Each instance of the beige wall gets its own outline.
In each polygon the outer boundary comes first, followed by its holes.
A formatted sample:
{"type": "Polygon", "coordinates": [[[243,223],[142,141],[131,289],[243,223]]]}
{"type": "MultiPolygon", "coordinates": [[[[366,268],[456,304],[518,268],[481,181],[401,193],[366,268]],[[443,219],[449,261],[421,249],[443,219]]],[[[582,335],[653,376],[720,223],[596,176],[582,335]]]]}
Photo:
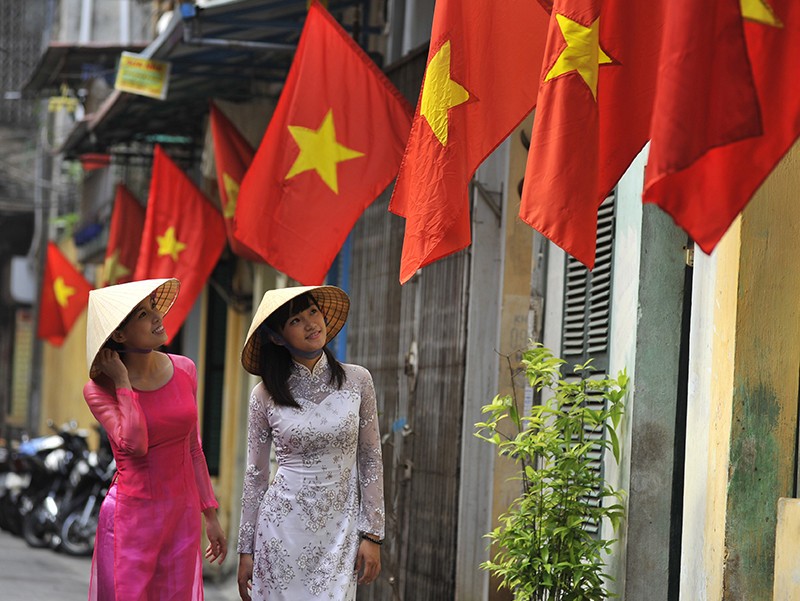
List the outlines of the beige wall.
{"type": "Polygon", "coordinates": [[[795,601],[800,598],[800,500],[793,498],[779,498],[776,534],[774,587],[772,601],[795,601]]]}
{"type": "MultiPolygon", "coordinates": [[[[83,398],[83,387],[88,379],[88,369],[86,363],[86,310],[78,318],[63,344],[59,348],[43,341],[41,383],[41,406],[39,432],[44,435],[50,432],[47,422],[51,419],[58,427],[75,419],[79,428],[89,429],[96,423],[83,398]]],[[[75,265],[75,248],[70,239],[60,245],[60,249],[69,260],[75,265]]],[[[91,445],[96,444],[97,439],[92,429],[91,445]]]]}
{"type": "MultiPolygon", "coordinates": [[[[50,432],[46,421],[51,420],[59,426],[74,419],[80,428],[89,428],[96,423],[83,398],[83,387],[88,378],[85,354],[86,342],[86,312],[84,311],[75,324],[61,347],[56,347],[48,343],[43,343],[43,362],[41,388],[41,419],[39,427],[41,435],[50,432]]],[[[97,441],[93,435],[92,440],[97,441]]]]}
{"type": "Polygon", "coordinates": [[[800,153],[796,148],[776,169],[742,215],[738,286],[736,290],[736,338],[726,514],[723,599],[770,599],[772,591],[777,498],[792,495],[795,470],[795,438],[797,426],[798,375],[800,368],[800,270],[793,268],[800,253],[800,221],[795,217],[800,183],[800,153]]]}
{"type": "MultiPolygon", "coordinates": [[[[508,205],[505,212],[502,291],[501,292],[499,354],[509,356],[515,366],[521,357],[520,351],[526,349],[531,333],[529,327],[529,315],[531,307],[531,275],[534,269],[532,258],[533,241],[535,232],[518,218],[520,198],[516,186],[524,175],[527,150],[519,141],[521,131],[530,132],[532,124],[532,115],[510,135],[508,190],[508,205]]],[[[512,502],[521,492],[518,481],[513,479],[518,473],[518,465],[506,458],[496,457],[492,479],[492,502],[493,528],[498,526],[497,517],[506,511],[512,502]]],[[[508,362],[501,356],[498,368],[498,394],[504,395],[512,393],[508,362]]],[[[490,601],[510,600],[514,597],[506,588],[498,590],[499,581],[493,577],[490,579],[489,596],[490,601]]],[[[516,383],[521,411],[523,400],[521,392],[525,386],[524,377],[516,383]]]]}
{"type": "Polygon", "coordinates": [[[800,190],[800,152],[796,147],[775,169],[711,258],[700,258],[694,282],[709,292],[701,304],[695,299],[693,329],[688,427],[681,598],[687,600],[770,599],[772,592],[778,498],[792,495],[796,461],[795,436],[797,425],[798,374],[800,370],[800,270],[793,268],[800,249],[800,221],[796,216],[797,195],[800,190]]]}
{"type": "Polygon", "coordinates": [[[235,557],[238,534],[242,485],[246,458],[248,406],[250,391],[258,380],[246,372],[241,365],[241,353],[251,321],[252,315],[266,290],[286,285],[285,278],[266,265],[253,265],[253,311],[243,314],[229,309],[226,339],[226,363],[224,381],[221,450],[219,476],[214,483],[216,495],[220,505],[218,512],[222,527],[227,533],[229,544],[229,552],[235,561],[227,560],[223,565],[203,566],[206,573],[235,571],[238,561],[235,557]]]}
{"type": "MultiPolygon", "coordinates": [[[[737,219],[717,249],[709,284],[710,291],[705,301],[709,303],[708,323],[693,321],[692,328],[708,335],[712,339],[703,341],[703,348],[693,348],[691,352],[701,355],[690,360],[704,363],[702,369],[704,386],[689,392],[690,416],[687,429],[686,473],[693,481],[686,484],[686,496],[692,500],[685,500],[683,545],[687,552],[682,555],[684,569],[692,570],[692,578],[681,575],[682,599],[695,599],[700,590],[721,592],[726,510],[726,493],[732,410],[736,307],[736,293],[738,276],[740,243],[740,223],[737,219]],[[690,413],[697,410],[702,405],[704,419],[693,420],[690,413]],[[693,427],[703,431],[693,435],[693,427]],[[693,461],[688,458],[704,459],[700,461],[693,461]]],[[[696,263],[695,278],[707,276],[702,268],[703,262],[696,263]]],[[[719,592],[708,599],[722,598],[719,592]]],[[[694,306],[692,312],[705,308],[694,306]]]]}

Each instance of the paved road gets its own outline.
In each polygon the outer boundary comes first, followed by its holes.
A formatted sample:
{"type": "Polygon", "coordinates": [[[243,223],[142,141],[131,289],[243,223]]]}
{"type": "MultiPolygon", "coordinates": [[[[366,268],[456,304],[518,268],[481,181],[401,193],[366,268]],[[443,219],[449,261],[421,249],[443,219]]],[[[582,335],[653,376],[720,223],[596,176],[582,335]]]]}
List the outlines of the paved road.
{"type": "MultiPolygon", "coordinates": [[[[86,601],[91,562],[90,558],[78,558],[44,549],[32,549],[21,538],[17,538],[0,529],[0,600],[5,601],[86,601]]],[[[239,601],[234,577],[231,576],[219,582],[208,580],[204,583],[205,601],[239,601]]],[[[228,556],[225,563],[231,562],[227,569],[232,569],[237,558],[235,554],[228,556]]]]}

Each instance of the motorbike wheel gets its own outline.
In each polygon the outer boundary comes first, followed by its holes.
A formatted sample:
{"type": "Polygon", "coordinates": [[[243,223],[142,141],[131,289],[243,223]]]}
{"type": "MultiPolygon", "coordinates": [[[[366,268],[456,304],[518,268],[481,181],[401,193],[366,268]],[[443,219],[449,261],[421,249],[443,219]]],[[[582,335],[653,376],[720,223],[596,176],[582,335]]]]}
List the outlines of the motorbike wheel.
{"type": "Polygon", "coordinates": [[[42,504],[38,504],[28,513],[24,517],[22,528],[22,535],[28,545],[34,548],[41,548],[50,546],[52,537],[52,533],[48,527],[46,511],[42,504]]]}
{"type": "Polygon", "coordinates": [[[94,546],[95,534],[97,526],[98,516],[93,512],[86,524],[81,523],[82,512],[83,508],[81,507],[76,509],[66,517],[62,526],[61,533],[61,548],[66,554],[77,556],[87,556],[92,554],[94,546]]]}

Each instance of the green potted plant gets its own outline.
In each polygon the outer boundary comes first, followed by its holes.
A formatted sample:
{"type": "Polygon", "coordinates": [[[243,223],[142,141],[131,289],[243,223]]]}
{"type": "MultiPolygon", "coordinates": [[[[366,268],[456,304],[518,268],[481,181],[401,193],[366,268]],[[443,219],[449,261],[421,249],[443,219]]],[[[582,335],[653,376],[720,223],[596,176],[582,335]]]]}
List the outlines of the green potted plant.
{"type": "Polygon", "coordinates": [[[620,446],[617,432],[623,412],[623,405],[629,381],[624,371],[615,378],[599,376],[589,362],[573,367],[575,377],[568,380],[561,376],[561,367],[565,362],[537,343],[522,353],[521,368],[534,393],[535,400],[527,415],[521,413],[515,387],[511,395],[497,396],[482,409],[488,420],[476,424],[476,436],[497,447],[499,455],[510,458],[518,467],[516,479],[521,483],[521,494],[499,518],[499,526],[487,535],[493,546],[493,557],[480,566],[491,571],[501,582],[500,586],[513,590],[516,600],[535,601],[603,600],[611,596],[606,586],[608,578],[603,571],[605,557],[615,539],[604,539],[593,533],[606,518],[615,531],[624,515],[623,492],[606,484],[597,466],[597,458],[610,449],[618,464],[620,460],[620,446]],[[547,388],[552,395],[542,395],[547,388]]]}

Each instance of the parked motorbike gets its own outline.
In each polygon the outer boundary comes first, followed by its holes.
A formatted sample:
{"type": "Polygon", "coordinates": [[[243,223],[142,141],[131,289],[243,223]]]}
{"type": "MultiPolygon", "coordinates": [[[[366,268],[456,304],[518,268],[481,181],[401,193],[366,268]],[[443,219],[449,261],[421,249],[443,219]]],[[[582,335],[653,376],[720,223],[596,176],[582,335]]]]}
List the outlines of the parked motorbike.
{"type": "Polygon", "coordinates": [[[47,485],[48,481],[45,472],[33,468],[34,464],[40,461],[50,453],[63,445],[63,439],[59,436],[52,435],[27,439],[23,439],[16,447],[9,445],[8,450],[8,469],[5,473],[0,486],[0,527],[18,536],[22,536],[24,516],[32,507],[33,503],[30,497],[31,493],[47,485]]]}
{"type": "Polygon", "coordinates": [[[20,469],[17,457],[17,450],[9,440],[5,445],[0,448],[0,528],[18,536],[21,535],[21,520],[17,508],[17,503],[20,493],[28,486],[29,478],[27,474],[20,474],[20,469]]]}
{"type": "MultiPolygon", "coordinates": [[[[58,518],[61,507],[69,490],[69,476],[76,463],[88,452],[87,433],[82,430],[76,430],[75,422],[58,430],[52,423],[48,424],[57,434],[49,438],[54,440],[44,447],[50,450],[39,450],[32,454],[25,455],[31,469],[31,482],[20,499],[20,512],[22,516],[22,535],[29,545],[36,548],[49,546],[57,549],[61,543],[61,525],[58,518]]],[[[24,445],[20,445],[21,452],[24,445]]]]}
{"type": "Polygon", "coordinates": [[[61,549],[70,555],[90,555],[93,551],[100,506],[111,484],[116,468],[108,439],[103,430],[98,425],[97,429],[100,435],[100,445],[97,452],[87,452],[75,464],[69,476],[70,488],[62,504],[58,519],[61,525],[60,534],[61,549]]]}

